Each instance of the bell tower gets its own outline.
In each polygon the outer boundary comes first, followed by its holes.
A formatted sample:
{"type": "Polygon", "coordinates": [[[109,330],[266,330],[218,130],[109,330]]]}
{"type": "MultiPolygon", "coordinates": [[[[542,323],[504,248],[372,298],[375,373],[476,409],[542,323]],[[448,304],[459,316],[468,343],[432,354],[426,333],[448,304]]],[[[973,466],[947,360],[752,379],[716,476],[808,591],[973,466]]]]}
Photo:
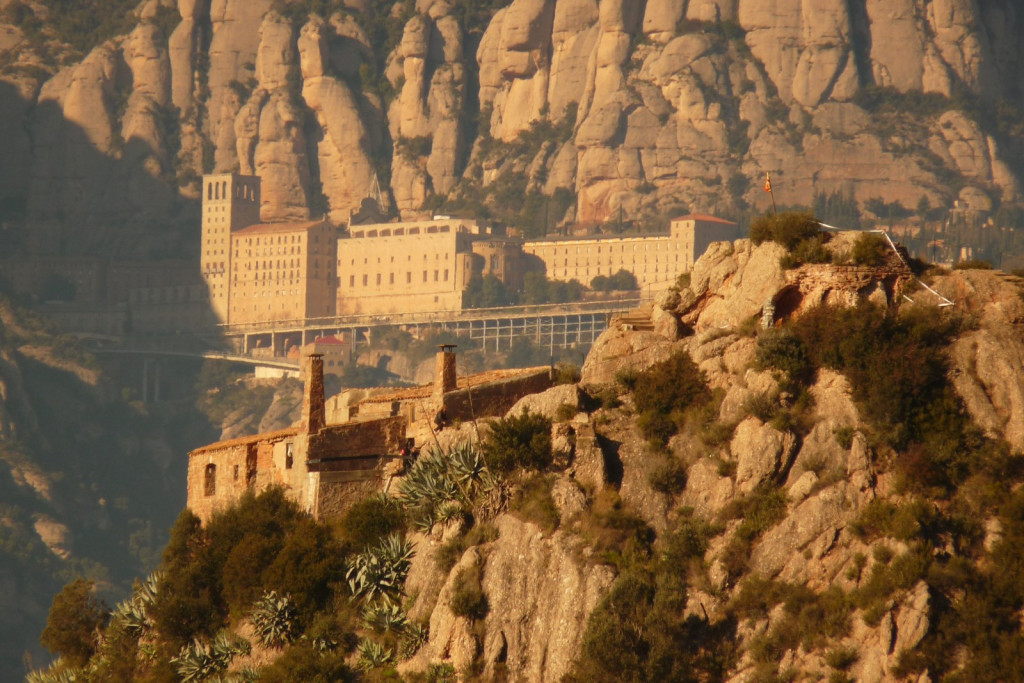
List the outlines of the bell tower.
{"type": "Polygon", "coordinates": [[[202,276],[208,287],[211,307],[220,322],[229,323],[230,276],[231,270],[231,233],[260,222],[260,177],[234,174],[205,175],[203,179],[200,268],[202,276]]]}

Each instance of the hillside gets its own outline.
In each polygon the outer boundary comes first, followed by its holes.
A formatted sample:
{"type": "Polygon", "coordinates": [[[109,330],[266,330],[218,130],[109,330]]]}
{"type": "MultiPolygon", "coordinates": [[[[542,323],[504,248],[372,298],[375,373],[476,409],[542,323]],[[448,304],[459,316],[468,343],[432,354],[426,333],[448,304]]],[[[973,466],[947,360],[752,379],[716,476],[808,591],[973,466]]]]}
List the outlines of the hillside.
{"type": "Polygon", "coordinates": [[[871,235],[822,237],[788,219],[756,227],[754,241],[716,244],[677,291],[604,333],[585,360],[581,380],[522,400],[504,419],[488,425],[459,425],[441,432],[440,452],[425,453],[381,495],[368,498],[330,526],[305,518],[276,491],[246,499],[202,528],[187,510],[177,521],[155,585],[117,609],[99,644],[80,628],[63,666],[87,664],[92,680],[198,680],[227,672],[244,680],[411,680],[636,680],[1010,680],[1016,676],[1024,646],[1019,619],[1024,597],[1019,575],[1024,527],[1024,387],[1024,282],[994,270],[931,271],[918,275],[871,235]]]}
{"type": "Polygon", "coordinates": [[[762,175],[770,170],[781,202],[808,205],[815,196],[851,198],[878,211],[948,209],[957,198],[976,210],[1011,209],[1021,201],[1023,18],[1013,0],[817,0],[813,3],[722,0],[558,1],[378,0],[144,0],[6,0],[0,18],[0,127],[7,149],[0,163],[0,207],[8,241],[42,250],[139,256],[194,253],[200,173],[238,171],[262,176],[264,218],[275,220],[326,214],[340,224],[379,188],[384,210],[408,216],[421,211],[469,212],[498,218],[536,234],[566,221],[654,229],[685,209],[739,217],[763,204],[762,175]]]}

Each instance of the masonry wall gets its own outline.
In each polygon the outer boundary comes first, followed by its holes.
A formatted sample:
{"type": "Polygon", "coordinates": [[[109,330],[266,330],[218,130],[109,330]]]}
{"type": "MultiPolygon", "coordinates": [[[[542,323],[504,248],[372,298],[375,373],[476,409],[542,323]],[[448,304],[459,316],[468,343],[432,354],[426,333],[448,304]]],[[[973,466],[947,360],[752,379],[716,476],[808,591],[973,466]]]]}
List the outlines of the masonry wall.
{"type": "Polygon", "coordinates": [[[539,258],[544,264],[548,279],[565,281],[576,280],[588,287],[596,276],[612,276],[620,270],[629,271],[635,276],[641,288],[664,289],[672,284],[680,272],[688,271],[692,265],[692,253],[687,252],[685,241],[673,235],[650,235],[581,239],[527,241],[523,245],[523,252],[539,258]]]}
{"type": "Polygon", "coordinates": [[[543,368],[533,373],[479,385],[468,389],[461,389],[444,394],[445,411],[449,420],[460,420],[464,421],[489,417],[503,416],[518,400],[527,395],[541,392],[551,387],[552,383],[549,369],[543,368]]]}
{"type": "MultiPolygon", "coordinates": [[[[258,441],[250,442],[192,454],[189,459],[187,481],[187,505],[205,524],[217,510],[229,506],[236,501],[249,489],[259,492],[274,484],[286,484],[283,478],[275,469],[273,452],[278,442],[283,447],[284,442],[258,441]],[[213,493],[209,493],[207,471],[213,466],[213,493]]],[[[293,442],[294,436],[287,441],[293,442]]]]}
{"type": "Polygon", "coordinates": [[[309,317],[334,316],[337,281],[335,266],[335,229],[325,221],[294,224],[269,224],[253,226],[236,232],[231,238],[232,245],[229,323],[237,324],[303,319],[309,317]]]}
{"type": "Polygon", "coordinates": [[[398,453],[405,437],[406,425],[405,417],[396,416],[380,419],[359,421],[338,425],[331,425],[320,432],[309,436],[309,469],[320,469],[316,461],[372,455],[392,455],[398,453]]]}
{"type": "Polygon", "coordinates": [[[470,248],[472,233],[459,231],[459,225],[434,225],[423,227],[393,227],[354,231],[351,238],[338,240],[336,269],[338,273],[337,306],[339,314],[379,314],[455,310],[461,310],[463,292],[474,272],[473,254],[470,248]]]}

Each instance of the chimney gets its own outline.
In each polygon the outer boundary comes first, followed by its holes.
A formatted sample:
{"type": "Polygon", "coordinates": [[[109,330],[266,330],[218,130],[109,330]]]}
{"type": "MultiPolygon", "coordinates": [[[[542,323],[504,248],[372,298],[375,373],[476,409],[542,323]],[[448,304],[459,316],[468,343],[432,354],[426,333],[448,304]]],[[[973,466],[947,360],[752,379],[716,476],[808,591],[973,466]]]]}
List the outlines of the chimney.
{"type": "Polygon", "coordinates": [[[439,345],[440,350],[436,357],[434,395],[437,398],[441,398],[445,393],[455,390],[457,383],[455,345],[451,344],[439,345]]]}
{"type": "Polygon", "coordinates": [[[325,427],[325,408],[323,364],[322,354],[313,353],[307,357],[306,378],[304,389],[302,412],[302,427],[310,434],[318,432],[325,427]]]}

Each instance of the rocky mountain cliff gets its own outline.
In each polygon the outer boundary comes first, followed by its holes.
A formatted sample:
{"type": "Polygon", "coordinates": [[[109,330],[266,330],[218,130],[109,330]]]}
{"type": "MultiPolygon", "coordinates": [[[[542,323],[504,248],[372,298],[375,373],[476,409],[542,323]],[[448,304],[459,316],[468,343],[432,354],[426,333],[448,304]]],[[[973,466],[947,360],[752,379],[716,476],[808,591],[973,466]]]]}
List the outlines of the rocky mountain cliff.
{"type": "Polygon", "coordinates": [[[164,679],[190,665],[284,681],[319,674],[377,680],[400,673],[406,680],[615,680],[925,680],[1011,677],[1018,671],[1024,590],[1016,569],[1024,559],[1024,431],[1024,281],[997,271],[929,271],[925,288],[898,258],[863,265],[865,236],[837,235],[822,245],[834,262],[802,264],[775,241],[718,243],[697,262],[688,284],[605,331],[586,359],[580,381],[524,398],[500,424],[454,425],[437,435],[448,466],[427,453],[387,485],[390,494],[369,499],[333,527],[311,528],[271,497],[213,521],[205,532],[185,513],[165,554],[166,578],[137,619],[142,640],[122,628],[129,616],[117,615],[88,667],[164,679]],[[271,588],[292,600],[298,611],[272,618],[245,602],[271,588]],[[271,622],[297,629],[284,639],[268,636],[271,622]],[[276,539],[291,524],[307,525],[295,538],[276,539]],[[477,439],[483,462],[461,444],[477,439]],[[392,530],[400,536],[375,547],[392,530]]]}
{"type": "MultiPolygon", "coordinates": [[[[100,597],[109,600],[126,594],[133,579],[157,566],[169,526],[185,501],[185,473],[181,453],[219,436],[190,399],[166,401],[153,410],[132,398],[132,392],[109,368],[105,369],[73,339],[59,334],[42,319],[0,294],[0,585],[0,680],[16,680],[31,661],[37,666],[50,658],[37,642],[53,597],[63,584],[80,575],[95,580],[100,597]]],[[[180,366],[175,371],[184,378],[196,371],[180,366]]]]}
{"type": "MultiPolygon", "coordinates": [[[[960,198],[981,209],[1020,201],[1024,55],[1021,12],[1013,0],[829,0],[741,3],[736,0],[516,0],[510,4],[456,0],[330,0],[145,0],[123,24],[83,36],[65,27],[82,11],[46,0],[5,0],[0,25],[0,122],[6,150],[0,169],[5,218],[29,225],[29,236],[40,248],[72,250],[79,245],[133,253],[189,249],[194,238],[199,173],[238,171],[262,176],[264,218],[275,220],[325,213],[340,223],[368,197],[380,198],[385,210],[408,216],[424,210],[485,211],[536,232],[568,220],[594,224],[625,217],[639,227],[660,227],[665,215],[687,209],[733,215],[762,203],[761,178],[771,170],[780,202],[809,205],[814,193],[839,193],[917,207],[924,196],[933,208],[960,198]]],[[[85,3],[97,11],[119,12],[126,1],[85,3]]]]}

